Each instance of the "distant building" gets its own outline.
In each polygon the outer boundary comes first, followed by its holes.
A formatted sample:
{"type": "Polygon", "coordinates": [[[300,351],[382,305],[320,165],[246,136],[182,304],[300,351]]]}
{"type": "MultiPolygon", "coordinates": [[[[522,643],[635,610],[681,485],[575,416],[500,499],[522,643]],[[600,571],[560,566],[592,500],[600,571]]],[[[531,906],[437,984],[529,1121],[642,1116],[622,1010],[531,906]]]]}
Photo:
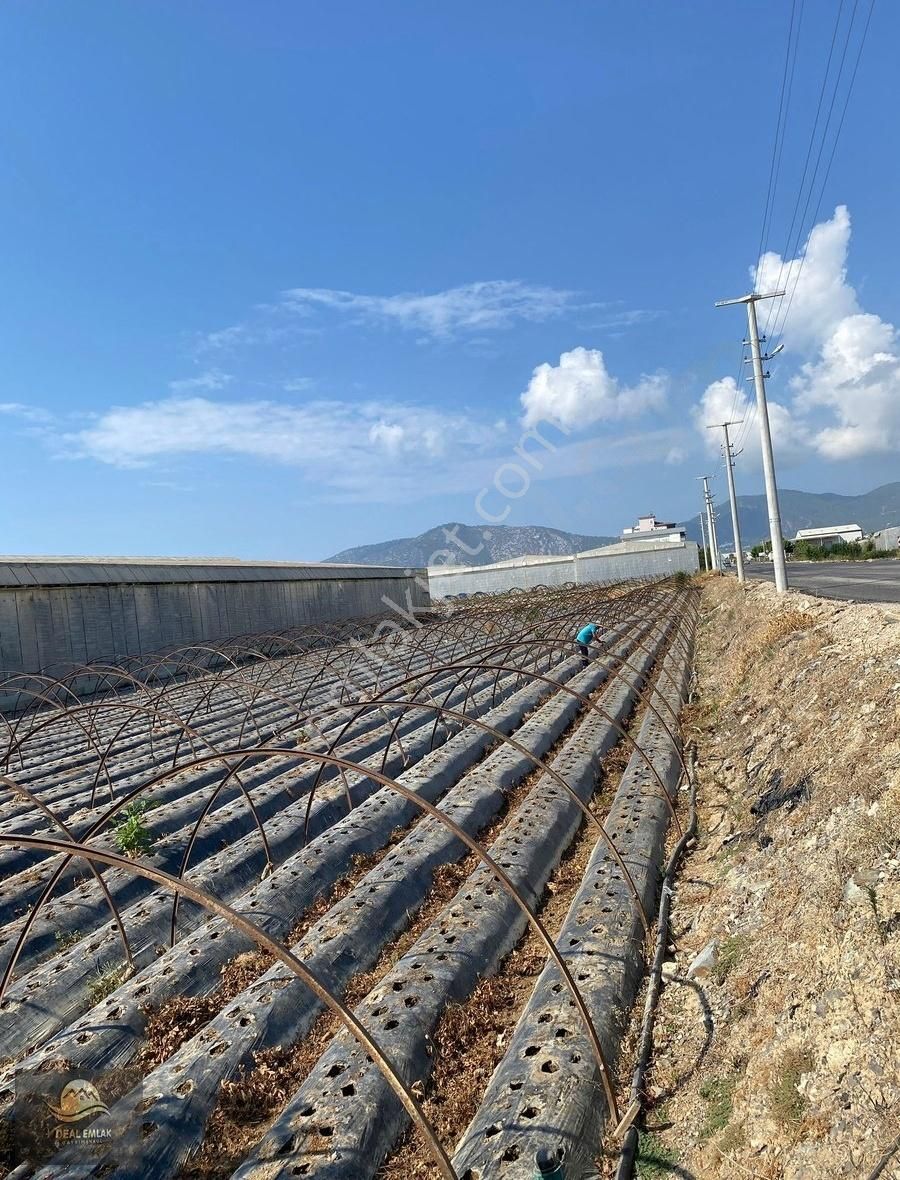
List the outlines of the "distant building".
{"type": "Polygon", "coordinates": [[[636,525],[622,530],[621,537],[622,541],[652,541],[656,543],[663,541],[670,541],[674,543],[679,543],[685,541],[685,530],[673,522],[669,523],[660,521],[651,513],[639,517],[636,525]]]}
{"type": "Polygon", "coordinates": [[[794,542],[804,541],[810,544],[822,547],[827,547],[842,542],[860,542],[863,537],[863,530],[858,524],[849,524],[848,525],[830,526],[797,530],[794,542]]]}
{"type": "Polygon", "coordinates": [[[900,546],[900,527],[893,526],[877,531],[873,534],[873,538],[876,550],[881,551],[889,551],[898,549],[900,546]]]}

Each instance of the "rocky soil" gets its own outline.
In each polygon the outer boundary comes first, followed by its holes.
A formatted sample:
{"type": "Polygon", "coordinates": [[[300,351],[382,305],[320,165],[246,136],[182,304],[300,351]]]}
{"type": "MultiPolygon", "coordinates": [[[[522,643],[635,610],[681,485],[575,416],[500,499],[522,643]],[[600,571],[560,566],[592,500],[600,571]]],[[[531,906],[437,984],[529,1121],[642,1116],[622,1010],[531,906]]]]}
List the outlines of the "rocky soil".
{"type": "Polygon", "coordinates": [[[713,578],[704,583],[696,700],[686,722],[698,750],[699,837],[680,874],[673,912],[672,953],[658,1016],[639,1175],[776,1180],[900,1177],[900,610],[820,600],[794,593],[781,600],[765,582],[741,588],[733,578],[713,578]]]}

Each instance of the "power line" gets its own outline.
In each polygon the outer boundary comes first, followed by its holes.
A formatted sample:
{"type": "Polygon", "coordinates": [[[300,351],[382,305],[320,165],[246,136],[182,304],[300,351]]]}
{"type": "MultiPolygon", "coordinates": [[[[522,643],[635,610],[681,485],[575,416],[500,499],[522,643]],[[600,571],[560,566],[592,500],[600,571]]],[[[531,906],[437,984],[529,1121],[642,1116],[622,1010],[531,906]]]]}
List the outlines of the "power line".
{"type": "MultiPolygon", "coordinates": [[[[766,341],[774,315],[773,329],[768,351],[772,354],[777,350],[771,347],[782,335],[789,315],[806,259],[806,251],[800,258],[794,274],[790,274],[791,264],[798,251],[829,133],[859,6],[859,0],[854,0],[827,111],[817,146],[817,135],[831,75],[831,69],[842,23],[844,0],[839,0],[834,26],[801,176],[776,285],[779,290],[786,265],[789,288],[788,299],[771,303],[761,337],[766,341]],[[814,149],[816,154],[808,189],[806,183],[814,149]],[[798,222],[801,201],[803,209],[798,222]]],[[[796,0],[792,0],[792,5],[775,136],[755,275],[754,294],[758,294],[760,259],[766,250],[774,216],[775,200],[799,45],[803,8],[803,0],[797,13],[796,0]],[[792,51],[791,47],[796,13],[797,19],[792,51]]],[[[871,0],[846,93],[819,190],[809,232],[816,223],[845,119],[873,13],[875,0],[871,0]]],[[[734,445],[740,447],[753,426],[759,401],[758,395],[754,402],[748,401],[748,408],[734,445]]],[[[729,418],[733,420],[743,389],[743,349],[741,367],[735,380],[735,391],[729,418]]]]}
{"type": "Polygon", "coordinates": [[[757,254],[758,261],[766,251],[768,244],[768,233],[771,226],[771,217],[774,212],[775,198],[785,137],[786,128],[801,28],[804,0],[800,0],[800,5],[796,38],[793,37],[797,0],[792,0],[791,13],[782,79],[775,135],[772,150],[766,199],[757,254]],[[791,54],[792,38],[794,46],[793,58],[791,54]]]}
{"type": "MultiPolygon", "coordinates": [[[[817,104],[812,130],[810,135],[800,181],[775,287],[780,289],[784,274],[785,266],[789,266],[800,240],[813,182],[811,181],[804,212],[798,225],[797,216],[804,193],[809,166],[816,140],[823,104],[827,91],[832,61],[840,27],[844,4],[844,0],[840,0],[817,104]],[[797,229],[796,244],[792,249],[795,225],[797,229]]],[[[828,116],[823,127],[819,155],[826,136],[834,99],[840,79],[849,39],[859,0],[854,0],[843,51],[828,116]]],[[[763,331],[763,335],[768,335],[768,328],[777,308],[773,305],[769,308],[763,331]]]]}
{"type": "MultiPolygon", "coordinates": [[[[754,291],[758,290],[759,272],[759,261],[768,247],[768,238],[775,206],[775,199],[785,138],[800,38],[800,34],[805,0],[799,0],[799,11],[797,7],[797,0],[792,0],[790,20],[786,43],[775,135],[773,141],[766,198],[756,259],[754,291]],[[794,33],[796,18],[796,36],[794,33]]],[[[735,382],[735,391],[728,419],[734,420],[743,385],[744,346],[742,350],[735,382]]]]}
{"type": "MultiPolygon", "coordinates": [[[[874,10],[875,0],[870,0],[869,8],[846,93],[843,106],[831,148],[814,212],[810,224],[815,225],[817,220],[841,133],[844,123],[874,10]]],[[[781,321],[779,327],[777,315],[773,333],[778,339],[783,333],[806,258],[806,252],[804,252],[797,270],[797,275],[792,287],[787,303],[782,315],[780,310],[781,321]]]]}

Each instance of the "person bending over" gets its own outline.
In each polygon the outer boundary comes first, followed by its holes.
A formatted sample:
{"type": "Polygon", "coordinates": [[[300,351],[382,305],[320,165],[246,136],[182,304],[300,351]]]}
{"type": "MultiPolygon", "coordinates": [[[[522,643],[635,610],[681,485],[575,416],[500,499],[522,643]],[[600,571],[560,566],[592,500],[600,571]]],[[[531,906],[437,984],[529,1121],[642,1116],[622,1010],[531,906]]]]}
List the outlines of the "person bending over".
{"type": "Polygon", "coordinates": [[[582,657],[583,663],[583,667],[587,665],[590,659],[589,644],[595,641],[596,634],[600,629],[600,624],[596,622],[591,622],[584,626],[577,632],[576,639],[576,645],[582,657]]]}

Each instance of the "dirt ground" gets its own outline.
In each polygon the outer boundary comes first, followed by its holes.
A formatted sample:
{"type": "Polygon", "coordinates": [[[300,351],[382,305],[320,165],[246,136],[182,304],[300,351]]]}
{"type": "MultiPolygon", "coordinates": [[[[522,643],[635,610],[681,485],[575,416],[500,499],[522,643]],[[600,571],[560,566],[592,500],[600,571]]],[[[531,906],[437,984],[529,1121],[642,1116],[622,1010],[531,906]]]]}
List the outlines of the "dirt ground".
{"type": "Polygon", "coordinates": [[[900,1178],[900,608],[845,604],[792,593],[781,600],[766,582],[740,587],[734,578],[705,579],[698,643],[697,697],[686,716],[687,735],[698,743],[699,837],[680,873],[674,904],[672,950],[656,1024],[654,1059],[647,1083],[651,1105],[641,1143],[640,1176],[796,1180],[900,1178]],[[704,950],[707,965],[691,965],[704,950]]]}

